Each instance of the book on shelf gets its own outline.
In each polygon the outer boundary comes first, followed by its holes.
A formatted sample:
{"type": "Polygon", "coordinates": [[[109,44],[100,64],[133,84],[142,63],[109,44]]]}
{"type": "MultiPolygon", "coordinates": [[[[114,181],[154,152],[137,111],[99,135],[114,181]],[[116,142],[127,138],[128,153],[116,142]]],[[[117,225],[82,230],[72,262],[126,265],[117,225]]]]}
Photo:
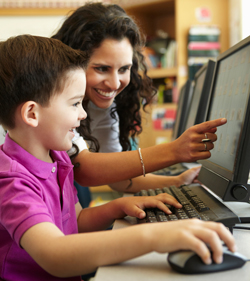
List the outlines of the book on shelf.
{"type": "Polygon", "coordinates": [[[220,30],[217,26],[213,25],[195,25],[190,27],[188,37],[188,43],[187,47],[188,53],[188,65],[189,79],[193,80],[195,74],[204,64],[208,62],[209,59],[214,59],[219,55],[221,46],[219,40],[220,34],[220,30]]]}
{"type": "Polygon", "coordinates": [[[188,50],[188,57],[212,57],[214,58],[218,56],[220,52],[220,50],[216,49],[212,49],[214,50],[188,50]]]}
{"type": "Polygon", "coordinates": [[[176,65],[176,58],[177,44],[175,40],[171,40],[168,45],[168,47],[165,53],[161,58],[161,66],[164,68],[168,68],[177,66],[176,65]]]}
{"type": "MultiPolygon", "coordinates": [[[[169,42],[166,41],[166,46],[162,47],[158,47],[161,45],[157,42],[159,44],[156,44],[156,39],[154,43],[150,42],[148,46],[144,47],[143,54],[145,56],[145,60],[148,67],[149,68],[171,68],[176,66],[176,54],[177,44],[175,40],[169,40],[169,42]]],[[[161,43],[165,41],[161,40],[161,43]]]]}
{"type": "Polygon", "coordinates": [[[219,50],[220,48],[221,47],[219,42],[208,42],[204,41],[202,42],[198,41],[192,42],[192,41],[188,43],[188,49],[191,50],[219,50]]]}
{"type": "Polygon", "coordinates": [[[153,108],[151,119],[152,117],[153,125],[153,129],[156,130],[160,130],[173,129],[174,122],[176,117],[176,109],[170,108],[169,109],[165,108],[155,108],[154,110],[153,108]]]}
{"type": "Polygon", "coordinates": [[[219,40],[220,33],[220,29],[215,25],[192,25],[189,30],[189,41],[202,41],[199,39],[203,38],[202,42],[203,41],[213,41],[215,42],[219,40]]]}

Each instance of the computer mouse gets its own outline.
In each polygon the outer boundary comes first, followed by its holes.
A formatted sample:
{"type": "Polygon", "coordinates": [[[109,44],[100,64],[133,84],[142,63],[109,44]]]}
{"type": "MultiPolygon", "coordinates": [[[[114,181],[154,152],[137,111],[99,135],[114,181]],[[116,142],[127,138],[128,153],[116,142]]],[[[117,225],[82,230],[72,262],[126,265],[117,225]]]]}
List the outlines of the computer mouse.
{"type": "Polygon", "coordinates": [[[180,273],[187,274],[196,274],[209,273],[229,270],[239,268],[243,266],[248,260],[246,257],[238,253],[233,253],[226,248],[223,248],[223,261],[220,265],[213,262],[209,265],[205,264],[201,259],[195,252],[187,250],[183,250],[174,252],[172,252],[168,255],[167,259],[172,269],[180,273]]]}

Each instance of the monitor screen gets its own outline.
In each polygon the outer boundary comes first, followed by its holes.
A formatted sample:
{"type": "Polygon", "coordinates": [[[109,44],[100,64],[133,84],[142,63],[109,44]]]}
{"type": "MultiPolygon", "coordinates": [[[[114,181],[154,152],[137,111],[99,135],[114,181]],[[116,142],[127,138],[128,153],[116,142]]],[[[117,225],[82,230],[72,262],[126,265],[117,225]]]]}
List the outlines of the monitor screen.
{"type": "Polygon", "coordinates": [[[189,111],[189,108],[191,99],[193,92],[193,87],[192,82],[191,80],[187,80],[185,84],[183,85],[181,89],[179,98],[178,102],[178,106],[176,116],[175,123],[174,125],[172,139],[174,140],[178,138],[184,131],[186,126],[186,118],[189,111]]]}
{"type": "Polygon", "coordinates": [[[224,117],[227,118],[227,124],[217,128],[217,140],[214,144],[214,148],[211,152],[211,157],[206,160],[198,161],[203,165],[199,176],[199,180],[211,189],[225,201],[249,201],[249,191],[248,180],[250,164],[250,126],[249,122],[250,114],[249,102],[250,84],[250,36],[219,56],[216,63],[211,90],[209,107],[208,107],[206,120],[211,120],[224,117]]]}
{"type": "Polygon", "coordinates": [[[212,80],[215,63],[214,61],[210,60],[195,74],[194,81],[194,88],[192,98],[190,104],[185,130],[194,125],[205,121],[207,107],[209,100],[210,89],[212,80]]]}

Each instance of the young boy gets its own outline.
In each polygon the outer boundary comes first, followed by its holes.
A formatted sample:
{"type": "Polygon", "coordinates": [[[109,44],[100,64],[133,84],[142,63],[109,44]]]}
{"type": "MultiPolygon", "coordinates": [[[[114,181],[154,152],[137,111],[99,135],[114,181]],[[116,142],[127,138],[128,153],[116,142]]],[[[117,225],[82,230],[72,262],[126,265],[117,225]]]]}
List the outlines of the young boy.
{"type": "Polygon", "coordinates": [[[80,275],[92,272],[99,266],[118,263],[152,251],[164,253],[180,249],[190,249],[196,251],[206,263],[211,262],[210,254],[205,244],[209,244],[214,252],[213,257],[217,263],[222,261],[220,238],[227,244],[230,250],[234,251],[234,239],[228,230],[220,224],[195,220],[187,220],[180,222],[157,223],[152,225],[139,225],[113,231],[99,231],[107,228],[114,220],[129,215],[141,218],[145,217],[144,207],[157,207],[170,214],[164,203],[173,204],[176,208],[181,207],[175,199],[165,194],[152,197],[119,198],[99,207],[82,209],[77,199],[76,191],[73,185],[73,167],[66,152],[72,145],[73,131],[86,116],[81,104],[84,97],[86,82],[84,70],[87,62],[86,56],[81,52],[74,50],[57,40],[27,35],[15,37],[0,43],[0,123],[8,131],[5,142],[0,149],[0,279],[9,280],[73,280],[81,280],[80,275]]]}

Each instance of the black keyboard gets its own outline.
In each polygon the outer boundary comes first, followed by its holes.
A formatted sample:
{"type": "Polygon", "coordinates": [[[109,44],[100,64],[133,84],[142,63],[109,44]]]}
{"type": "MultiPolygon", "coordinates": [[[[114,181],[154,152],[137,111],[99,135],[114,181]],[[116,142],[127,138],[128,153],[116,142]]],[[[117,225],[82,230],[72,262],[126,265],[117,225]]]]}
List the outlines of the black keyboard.
{"type": "Polygon", "coordinates": [[[153,196],[162,193],[167,193],[171,195],[177,199],[182,205],[181,209],[174,208],[173,206],[166,204],[173,213],[169,215],[158,209],[145,209],[146,217],[143,219],[138,219],[138,223],[146,223],[171,221],[175,220],[193,218],[197,218],[206,221],[211,221],[220,222],[229,228],[231,233],[234,225],[240,223],[239,217],[234,213],[226,206],[205,189],[199,184],[194,183],[189,185],[184,185],[178,188],[174,186],[168,187],[170,188],[165,187],[162,189],[156,189],[142,190],[134,195],[139,196],[153,196]]]}
{"type": "Polygon", "coordinates": [[[177,163],[177,164],[161,169],[154,172],[152,173],[158,175],[162,175],[173,176],[178,175],[187,170],[187,166],[186,168],[182,163],[177,163]]]}

